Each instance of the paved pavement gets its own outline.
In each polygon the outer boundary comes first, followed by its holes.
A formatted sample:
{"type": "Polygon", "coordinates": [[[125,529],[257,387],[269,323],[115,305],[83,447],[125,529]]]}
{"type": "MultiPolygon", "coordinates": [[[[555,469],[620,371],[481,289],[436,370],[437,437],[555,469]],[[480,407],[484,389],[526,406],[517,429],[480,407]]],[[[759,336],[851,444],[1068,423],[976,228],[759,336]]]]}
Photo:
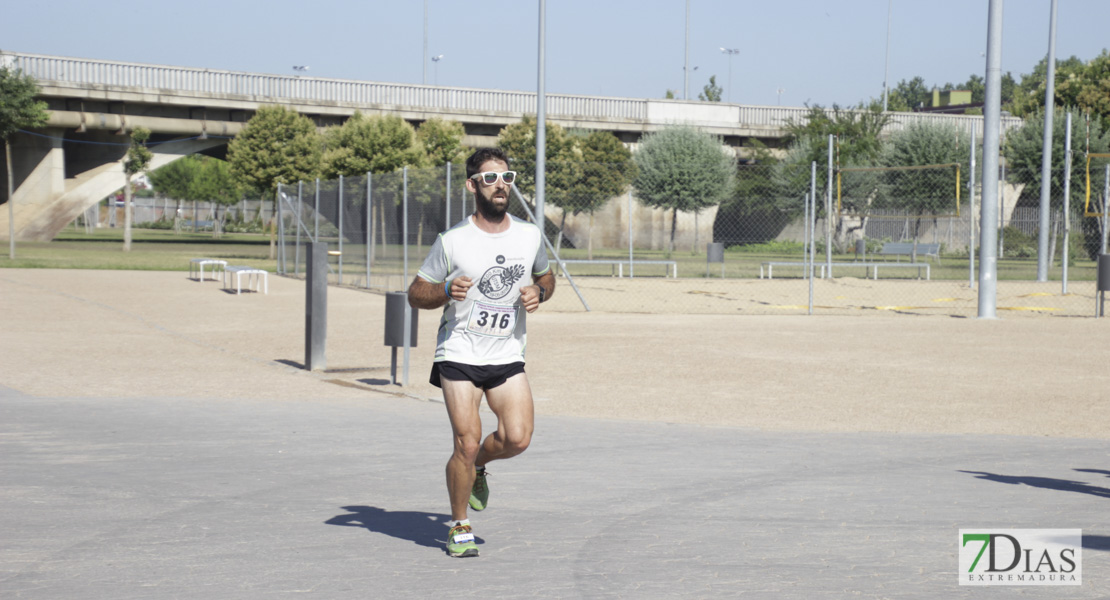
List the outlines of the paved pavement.
{"type": "Polygon", "coordinates": [[[482,555],[477,559],[450,559],[443,550],[447,519],[443,468],[450,446],[443,407],[439,403],[369,393],[362,399],[306,397],[282,401],[164,397],[33,397],[0,386],[0,596],[6,599],[253,598],[394,598],[461,597],[502,598],[710,598],[1000,598],[1023,592],[1027,598],[1103,598],[1110,594],[1110,483],[1105,440],[963,435],[864,433],[810,433],[540,416],[533,446],[522,456],[490,467],[491,505],[472,516],[482,555]],[[1069,588],[977,588],[957,586],[957,530],[971,527],[1084,529],[1084,584],[1069,588]]]}

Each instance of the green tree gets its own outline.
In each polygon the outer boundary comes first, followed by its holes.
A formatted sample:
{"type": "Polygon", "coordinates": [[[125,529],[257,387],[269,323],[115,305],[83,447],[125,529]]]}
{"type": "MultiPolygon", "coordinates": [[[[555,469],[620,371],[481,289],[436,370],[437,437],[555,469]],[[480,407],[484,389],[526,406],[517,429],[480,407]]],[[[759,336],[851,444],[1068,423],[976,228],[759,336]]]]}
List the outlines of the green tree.
{"type": "Polygon", "coordinates": [[[152,152],[145,146],[151,135],[151,131],[143,127],[138,127],[132,131],[130,146],[124,158],[123,167],[125,178],[124,192],[125,196],[124,223],[124,234],[123,251],[129,252],[131,248],[132,234],[132,178],[146,169],[153,157],[152,152]]]}
{"type": "Polygon", "coordinates": [[[240,189],[231,173],[230,167],[226,161],[208,157],[202,156],[197,158],[198,167],[190,184],[189,195],[198,200],[210,202],[224,209],[222,214],[218,213],[213,225],[213,237],[219,239],[222,235],[224,221],[226,217],[227,207],[238,202],[241,198],[240,189]]]}
{"type": "Polygon", "coordinates": [[[14,261],[15,255],[14,205],[14,175],[12,167],[10,141],[12,136],[21,129],[40,127],[45,125],[49,116],[46,103],[35,99],[38,92],[38,87],[33,77],[23,74],[20,70],[0,66],[0,133],[5,145],[8,214],[9,220],[9,258],[14,261]]]}
{"type": "MultiPolygon", "coordinates": [[[[559,124],[546,122],[545,130],[545,204],[560,206],[570,202],[569,195],[574,179],[573,165],[581,159],[574,139],[559,124]]],[[[500,131],[497,144],[510,158],[510,168],[519,173],[514,186],[534,209],[536,170],[536,143],[537,121],[535,115],[525,115],[521,121],[507,126],[500,131]]],[[[545,219],[545,235],[559,235],[550,220],[545,219]]]]}
{"type": "Polygon", "coordinates": [[[672,210],[672,224],[669,249],[673,251],[678,211],[697,213],[724,200],[731,192],[735,167],[735,160],[724,151],[721,141],[714,136],[688,126],[675,126],[645,135],[633,157],[637,170],[632,183],[641,202],[649,206],[672,210]]]}
{"type": "Polygon", "coordinates": [[[635,165],[632,159],[632,154],[616,136],[607,131],[594,131],[582,136],[572,136],[577,162],[560,166],[560,172],[567,174],[567,194],[556,196],[554,203],[563,211],[559,231],[565,229],[565,222],[568,211],[576,215],[584,212],[589,214],[587,257],[592,260],[592,232],[595,212],[606,204],[610,199],[627,191],[635,172],[635,165]]]}
{"type": "Polygon", "coordinates": [[[429,163],[433,166],[442,166],[448,163],[459,164],[465,160],[464,149],[461,141],[465,135],[464,125],[457,121],[448,121],[437,118],[433,118],[424,122],[416,131],[417,139],[423,149],[429,163]]]}
{"type": "MultiPolygon", "coordinates": [[[[1026,119],[1021,127],[1007,134],[1002,151],[1006,161],[1006,177],[1011,182],[1026,183],[1018,200],[1018,206],[1039,206],[1040,198],[1044,115],[1043,111],[1026,119]]],[[[1083,115],[1073,109],[1071,184],[1071,191],[1068,206],[1071,211],[1082,213],[1086,205],[1085,175],[1087,166],[1084,151],[1089,146],[1089,153],[1110,153],[1110,131],[1096,119],[1092,119],[1088,136],[1083,115]]],[[[1065,154],[1066,112],[1057,108],[1053,120],[1051,176],[1052,184],[1050,204],[1058,209],[1064,205],[1061,199],[1065,168],[1065,154]]],[[[1101,226],[1098,219],[1084,218],[1082,224],[1085,248],[1090,258],[1095,259],[1099,251],[1101,236],[1101,226]]]]}
{"type": "MultiPolygon", "coordinates": [[[[1004,107],[1015,116],[1026,118],[1044,109],[1045,100],[1047,73],[1047,57],[1040,60],[1031,73],[1021,75],[1020,83],[1014,88],[1012,98],[1004,107]]],[[[1055,104],[1059,106],[1068,106],[1073,105],[1066,96],[1067,85],[1064,89],[1064,95],[1061,94],[1061,84],[1067,82],[1069,76],[1075,76],[1083,72],[1085,65],[1079,58],[1073,56],[1067,59],[1057,60],[1056,67],[1055,104]]]]}
{"type": "Polygon", "coordinates": [[[1077,107],[1082,111],[1096,116],[1104,129],[1110,127],[1110,52],[1104,49],[1099,56],[1086,63],[1061,66],[1057,78],[1055,93],[1058,104],[1067,107],[1077,107]]]}
{"type": "Polygon", "coordinates": [[[909,112],[920,106],[930,106],[932,99],[932,88],[926,85],[924,79],[919,76],[908,81],[903,79],[888,92],[888,110],[896,112],[909,112]]]}
{"type": "Polygon", "coordinates": [[[754,141],[748,146],[753,155],[748,164],[738,166],[733,194],[721,204],[714,227],[714,240],[730,244],[762,243],[775,239],[785,226],[802,214],[804,207],[802,200],[809,190],[809,164],[804,161],[811,150],[797,141],[787,149],[786,156],[780,160],[762,143],[754,141]]]}
{"type": "Polygon", "coordinates": [[[191,185],[198,169],[199,161],[197,155],[186,155],[163,166],[149,173],[148,177],[155,192],[165,197],[171,198],[176,201],[176,209],[174,215],[174,233],[180,233],[180,216],[183,202],[196,200],[191,196],[191,185]]]}
{"type": "Polygon", "coordinates": [[[796,157],[807,165],[814,160],[820,165],[827,165],[828,153],[828,135],[835,135],[835,152],[838,166],[873,165],[878,158],[882,149],[881,134],[891,117],[880,110],[846,110],[834,104],[832,108],[827,110],[818,105],[811,106],[805,116],[800,119],[790,119],[785,126],[788,144],[798,143],[800,148],[807,148],[808,154],[796,157]]]}
{"type": "Polygon", "coordinates": [[[709,77],[709,82],[703,87],[703,91],[699,95],[699,100],[711,102],[720,102],[723,89],[716,84],[715,75],[709,77]]]}
{"type": "MultiPolygon", "coordinates": [[[[276,200],[276,192],[279,184],[291,185],[297,182],[314,179],[319,174],[322,142],[315,126],[310,119],[282,106],[266,106],[259,109],[244,128],[228,146],[227,157],[233,177],[244,187],[276,200]]],[[[270,258],[274,258],[276,253],[276,230],[271,219],[271,231],[270,258]]]]}
{"type": "Polygon", "coordinates": [[[335,180],[339,176],[355,176],[369,173],[389,173],[406,166],[419,167],[425,163],[424,151],[417,139],[416,130],[406,121],[397,115],[379,115],[365,116],[357,112],[342,125],[328,128],[324,133],[325,151],[323,155],[322,177],[335,180]]]}
{"type": "MultiPolygon", "coordinates": [[[[957,176],[957,166],[943,168],[890,170],[879,172],[882,191],[875,206],[903,209],[915,215],[914,239],[917,240],[922,219],[926,215],[955,214],[960,181],[957,176]]],[[[970,155],[970,137],[966,131],[954,125],[922,122],[909,123],[905,129],[894,133],[883,149],[881,161],[885,167],[913,167],[948,164],[963,165],[968,163],[970,155]]]]}

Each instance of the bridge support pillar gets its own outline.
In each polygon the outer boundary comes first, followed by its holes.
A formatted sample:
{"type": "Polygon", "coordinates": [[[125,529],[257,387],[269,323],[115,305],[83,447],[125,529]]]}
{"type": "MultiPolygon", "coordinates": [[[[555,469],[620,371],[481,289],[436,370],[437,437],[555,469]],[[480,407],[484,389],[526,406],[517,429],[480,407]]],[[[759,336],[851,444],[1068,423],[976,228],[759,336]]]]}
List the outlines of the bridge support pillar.
{"type": "MultiPolygon", "coordinates": [[[[15,231],[17,240],[35,239],[27,235],[26,226],[36,214],[63,194],[65,190],[65,155],[62,144],[63,129],[51,129],[43,130],[44,137],[21,134],[13,136],[11,149],[14,174],[4,173],[5,177],[13,177],[15,190],[13,211],[15,218],[15,231]]],[[[0,235],[6,237],[8,230],[8,211],[3,209],[0,213],[0,235]]],[[[7,196],[7,179],[0,194],[7,196]]]]}

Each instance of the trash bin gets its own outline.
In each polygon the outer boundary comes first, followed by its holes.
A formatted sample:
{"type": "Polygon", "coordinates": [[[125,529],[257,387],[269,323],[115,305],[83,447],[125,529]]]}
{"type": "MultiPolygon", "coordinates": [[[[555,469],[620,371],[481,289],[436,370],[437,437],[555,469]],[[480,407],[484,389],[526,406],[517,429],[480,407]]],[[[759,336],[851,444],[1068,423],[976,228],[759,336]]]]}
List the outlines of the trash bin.
{"type": "Polygon", "coordinates": [[[707,246],[707,262],[706,277],[708,277],[710,263],[721,263],[721,276],[724,277],[724,243],[710,242],[707,246]]]}
{"type": "MultiPolygon", "coordinates": [[[[386,298],[385,329],[384,345],[395,347],[404,346],[404,313],[408,303],[408,297],[406,292],[388,292],[386,298]]],[[[411,318],[410,329],[410,347],[417,347],[418,318],[419,310],[410,309],[411,318]]]]}
{"type": "Polygon", "coordinates": [[[866,258],[866,240],[862,239],[856,240],[855,245],[855,258],[861,260],[866,258]]]}

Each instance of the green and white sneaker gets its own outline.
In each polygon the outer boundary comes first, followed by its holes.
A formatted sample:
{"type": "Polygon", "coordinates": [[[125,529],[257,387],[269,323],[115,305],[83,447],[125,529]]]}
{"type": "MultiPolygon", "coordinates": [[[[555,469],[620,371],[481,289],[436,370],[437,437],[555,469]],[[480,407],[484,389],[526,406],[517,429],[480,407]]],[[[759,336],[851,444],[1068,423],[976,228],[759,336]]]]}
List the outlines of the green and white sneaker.
{"type": "Polygon", "coordinates": [[[476,475],[469,500],[469,506],[476,511],[481,511],[485,509],[488,503],[489,491],[487,483],[487,474],[484,468],[476,471],[476,475]]]}
{"type": "Polygon", "coordinates": [[[470,525],[458,525],[451,528],[449,533],[448,540],[446,545],[448,554],[453,557],[477,557],[479,553],[472,530],[470,525]]]}

